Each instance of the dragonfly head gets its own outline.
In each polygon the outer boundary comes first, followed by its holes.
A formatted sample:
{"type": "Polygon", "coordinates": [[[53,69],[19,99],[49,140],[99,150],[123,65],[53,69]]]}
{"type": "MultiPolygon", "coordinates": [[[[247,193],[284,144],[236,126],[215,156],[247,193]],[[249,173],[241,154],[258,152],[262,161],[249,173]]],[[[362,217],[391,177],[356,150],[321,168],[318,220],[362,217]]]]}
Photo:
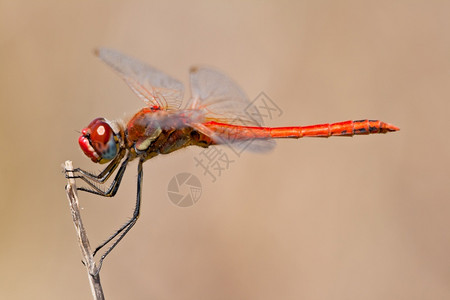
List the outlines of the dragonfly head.
{"type": "Polygon", "coordinates": [[[114,158],[118,153],[120,146],[118,135],[116,134],[107,120],[103,118],[96,118],[87,127],[82,130],[82,134],[79,138],[78,142],[83,152],[94,162],[102,164],[108,162],[114,158]]]}

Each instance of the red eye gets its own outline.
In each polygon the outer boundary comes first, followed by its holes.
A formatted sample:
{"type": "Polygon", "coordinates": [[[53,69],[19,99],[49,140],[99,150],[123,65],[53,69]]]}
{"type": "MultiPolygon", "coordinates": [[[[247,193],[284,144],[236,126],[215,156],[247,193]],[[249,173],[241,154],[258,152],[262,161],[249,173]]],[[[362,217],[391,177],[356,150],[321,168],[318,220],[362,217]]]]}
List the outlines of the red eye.
{"type": "MultiPolygon", "coordinates": [[[[108,142],[113,134],[113,132],[111,128],[108,123],[105,122],[105,119],[101,118],[97,118],[88,125],[88,127],[90,130],[90,135],[91,143],[96,144],[97,144],[101,147],[104,147],[108,142]]],[[[98,150],[100,149],[95,149],[98,150]]]]}
{"type": "Polygon", "coordinates": [[[108,122],[103,118],[97,118],[90,123],[87,127],[82,130],[82,135],[79,139],[79,143],[82,150],[92,161],[97,162],[104,163],[111,160],[116,156],[118,149],[118,142],[115,138],[115,134],[108,122]]]}

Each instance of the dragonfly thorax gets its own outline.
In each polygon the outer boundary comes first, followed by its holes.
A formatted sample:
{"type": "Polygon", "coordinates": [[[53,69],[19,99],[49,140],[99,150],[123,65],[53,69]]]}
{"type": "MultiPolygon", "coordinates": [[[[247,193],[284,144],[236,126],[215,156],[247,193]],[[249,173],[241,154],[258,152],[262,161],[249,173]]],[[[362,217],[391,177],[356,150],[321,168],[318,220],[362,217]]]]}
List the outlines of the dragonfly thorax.
{"type": "Polygon", "coordinates": [[[82,130],[82,134],[79,138],[79,144],[83,152],[94,162],[103,164],[112,160],[118,153],[120,146],[118,135],[114,131],[109,121],[103,118],[96,118],[87,127],[82,130]]]}

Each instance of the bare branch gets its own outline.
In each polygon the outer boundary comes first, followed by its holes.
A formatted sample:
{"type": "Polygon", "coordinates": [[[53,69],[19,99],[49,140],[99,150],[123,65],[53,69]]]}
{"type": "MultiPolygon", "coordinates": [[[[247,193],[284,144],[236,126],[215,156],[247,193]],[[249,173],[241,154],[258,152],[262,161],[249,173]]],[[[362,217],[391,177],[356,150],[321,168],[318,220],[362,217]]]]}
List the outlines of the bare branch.
{"type": "MultiPolygon", "coordinates": [[[[76,231],[83,258],[84,265],[86,266],[92,294],[95,300],[104,300],[104,296],[100,280],[99,270],[95,263],[86,231],[83,225],[79,208],[76,184],[74,178],[69,178],[66,187],[66,192],[70,207],[73,221],[76,231]]],[[[73,170],[72,161],[65,161],[65,170],[73,170]]],[[[73,177],[73,172],[67,172],[68,176],[73,177]]]]}

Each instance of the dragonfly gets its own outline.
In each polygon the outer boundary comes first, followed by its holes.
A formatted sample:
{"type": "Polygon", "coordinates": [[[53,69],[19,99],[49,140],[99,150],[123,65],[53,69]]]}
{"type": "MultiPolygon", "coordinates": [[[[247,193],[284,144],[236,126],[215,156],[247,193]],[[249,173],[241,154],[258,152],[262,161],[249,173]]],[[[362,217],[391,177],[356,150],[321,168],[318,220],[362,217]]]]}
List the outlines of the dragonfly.
{"type": "Polygon", "coordinates": [[[134,58],[109,48],[100,48],[95,51],[96,55],[119,75],[139,98],[145,101],[146,105],[126,122],[121,120],[111,121],[103,117],[94,119],[87,127],[82,130],[78,142],[85,155],[95,163],[108,164],[98,175],[79,168],[72,170],[75,174],[69,177],[84,180],[88,187],[78,187],[78,190],[106,197],[112,197],[116,195],[127,166],[133,160],[138,160],[137,171],[137,187],[136,200],[132,217],[112,235],[95,249],[94,255],[111,241],[111,245],[101,257],[99,262],[100,268],[103,261],[137,222],[140,214],[144,162],[160,154],[167,154],[189,146],[197,146],[205,148],[216,145],[238,145],[246,142],[246,150],[263,152],[274,148],[274,139],[291,138],[345,136],[362,135],[393,132],[399,130],[396,126],[377,120],[360,120],[304,126],[276,127],[262,127],[262,116],[236,83],[218,70],[208,67],[193,67],[190,71],[191,97],[182,109],[184,86],[180,81],[134,58]],[[117,169],[116,174],[107,188],[102,189],[100,184],[105,184],[117,169]]]}

